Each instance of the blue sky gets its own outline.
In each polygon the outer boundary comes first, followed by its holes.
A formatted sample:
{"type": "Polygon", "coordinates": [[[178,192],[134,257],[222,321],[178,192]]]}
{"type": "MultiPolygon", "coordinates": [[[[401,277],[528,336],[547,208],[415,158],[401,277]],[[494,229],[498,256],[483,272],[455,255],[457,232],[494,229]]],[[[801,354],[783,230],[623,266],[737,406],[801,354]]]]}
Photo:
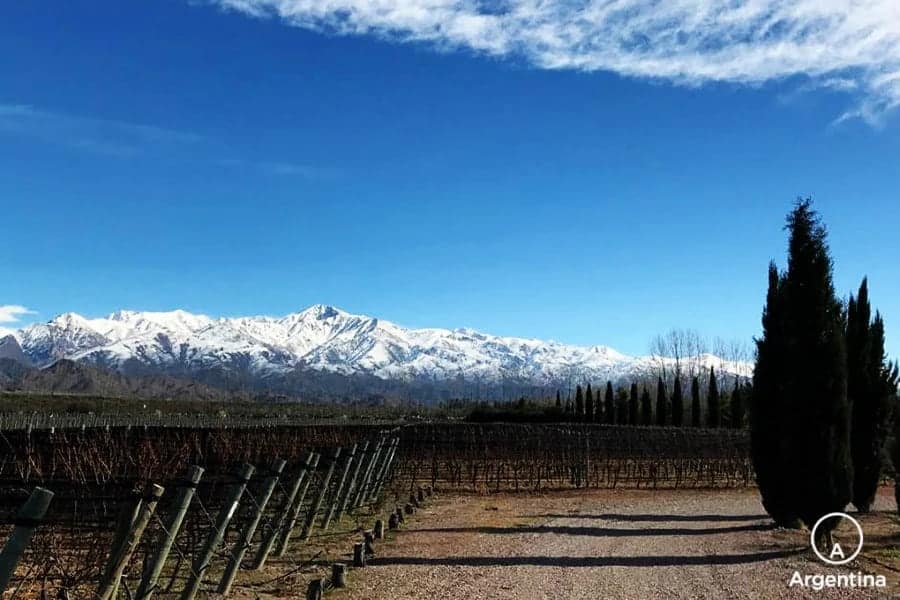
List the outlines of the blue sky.
{"type": "Polygon", "coordinates": [[[830,229],[837,288],[846,295],[868,274],[873,303],[885,314],[890,351],[900,356],[900,201],[900,110],[900,15],[890,1],[868,0],[868,10],[843,15],[837,3],[797,2],[791,19],[723,12],[710,0],[685,3],[707,20],[661,12],[635,0],[632,13],[573,18],[563,2],[543,14],[530,2],[479,3],[413,0],[376,11],[360,0],[337,0],[327,6],[293,0],[5,2],[0,13],[0,206],[4,250],[0,255],[0,327],[12,328],[68,310],[96,316],[121,308],[149,310],[185,309],[214,315],[283,314],[323,302],[413,326],[473,327],[487,332],[611,346],[626,353],[645,353],[651,337],[675,327],[696,329],[710,337],[749,339],[758,332],[769,259],[784,265],[783,217],[797,196],[812,196],[830,229]]]}

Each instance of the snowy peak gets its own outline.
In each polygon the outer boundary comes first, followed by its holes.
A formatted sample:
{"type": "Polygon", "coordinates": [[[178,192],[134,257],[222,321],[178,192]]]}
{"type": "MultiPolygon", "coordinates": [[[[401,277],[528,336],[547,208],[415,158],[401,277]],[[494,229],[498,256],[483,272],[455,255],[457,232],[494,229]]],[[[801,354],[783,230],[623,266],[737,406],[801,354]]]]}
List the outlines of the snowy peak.
{"type": "Polygon", "coordinates": [[[208,327],[213,323],[212,319],[204,315],[197,315],[181,310],[177,310],[166,312],[142,312],[122,310],[110,314],[106,319],[98,319],[90,322],[92,326],[110,331],[139,333],[159,329],[174,333],[188,334],[196,332],[208,327]]]}
{"type": "Polygon", "coordinates": [[[352,315],[333,306],[321,304],[315,304],[293,315],[289,315],[287,318],[295,317],[299,319],[313,319],[323,321],[352,315]]]}
{"type": "MultiPolygon", "coordinates": [[[[333,306],[318,304],[282,317],[213,318],[180,310],[165,312],[116,311],[105,318],[89,319],[74,313],[63,314],[44,324],[33,325],[18,332],[22,348],[36,365],[48,365],[63,357],[120,370],[137,369],[183,374],[219,370],[262,380],[301,369],[352,375],[369,375],[388,380],[421,381],[463,380],[493,383],[512,381],[538,386],[567,385],[574,382],[614,380],[644,376],[653,368],[653,358],[626,356],[606,346],[583,347],[531,339],[495,336],[468,329],[408,329],[385,320],[349,313],[333,306]]],[[[729,371],[729,367],[715,356],[698,357],[698,365],[729,371]]],[[[736,365],[731,370],[746,370],[746,366],[736,365]]]]}
{"type": "Polygon", "coordinates": [[[83,317],[74,313],[65,313],[44,324],[36,324],[19,331],[20,345],[33,362],[38,365],[43,365],[51,363],[57,360],[75,355],[86,349],[99,347],[109,343],[109,339],[93,327],[92,323],[83,317]]]}

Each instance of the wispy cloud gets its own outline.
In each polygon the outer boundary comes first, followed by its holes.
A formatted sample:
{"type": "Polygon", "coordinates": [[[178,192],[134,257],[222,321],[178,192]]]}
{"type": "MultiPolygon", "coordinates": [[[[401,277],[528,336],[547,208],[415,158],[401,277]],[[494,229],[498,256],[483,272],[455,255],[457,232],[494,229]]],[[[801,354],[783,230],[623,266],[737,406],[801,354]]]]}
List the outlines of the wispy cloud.
{"type": "MultiPolygon", "coordinates": [[[[212,141],[207,138],[193,133],[144,124],[77,116],[43,110],[24,104],[0,104],[0,133],[10,133],[100,155],[123,158],[138,156],[153,149],[168,149],[175,145],[191,145],[212,141]]],[[[220,159],[208,153],[200,157],[195,155],[187,160],[266,175],[291,176],[309,179],[323,179],[332,177],[338,172],[334,169],[295,162],[276,160],[248,160],[237,158],[220,159]]]]}
{"type": "Polygon", "coordinates": [[[335,177],[339,170],[307,164],[291,162],[259,160],[248,160],[231,158],[214,161],[220,166],[230,169],[246,170],[273,176],[299,177],[305,179],[326,179],[335,177]]]}
{"type": "Polygon", "coordinates": [[[200,135],[150,125],[78,116],[43,110],[23,104],[0,104],[0,131],[37,139],[42,141],[111,156],[134,156],[152,148],[168,147],[174,144],[191,144],[201,140],[200,135]]]}
{"type": "MultiPolygon", "coordinates": [[[[151,150],[169,149],[177,145],[194,145],[211,140],[197,134],[149,125],[98,118],[76,116],[43,110],[24,104],[0,104],[0,133],[10,133],[96,154],[124,158],[139,156],[151,150]]],[[[186,160],[265,175],[302,177],[308,179],[330,178],[338,172],[334,169],[295,162],[275,160],[222,159],[208,153],[199,157],[195,154],[186,160]]]]}
{"type": "Polygon", "coordinates": [[[275,17],[297,27],[343,35],[372,35],[394,41],[431,43],[440,48],[465,48],[495,56],[520,56],[539,68],[611,71],[628,76],[667,80],[678,84],[695,85],[713,81],[756,84],[803,75],[816,84],[853,94],[857,103],[842,118],[860,118],[877,125],[888,111],[900,105],[900,1],[890,0],[208,0],[217,5],[256,17],[275,17]]]}

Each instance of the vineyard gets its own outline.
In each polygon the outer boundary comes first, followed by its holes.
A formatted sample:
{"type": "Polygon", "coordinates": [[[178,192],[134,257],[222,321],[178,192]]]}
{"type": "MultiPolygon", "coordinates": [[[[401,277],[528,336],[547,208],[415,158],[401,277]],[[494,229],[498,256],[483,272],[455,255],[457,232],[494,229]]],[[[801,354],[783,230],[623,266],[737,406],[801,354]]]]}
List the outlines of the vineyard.
{"type": "Polygon", "coordinates": [[[356,425],[257,426],[250,428],[121,426],[79,427],[74,429],[19,427],[0,433],[4,449],[0,463],[0,535],[6,540],[15,526],[34,525],[36,533],[18,563],[4,598],[192,598],[227,593],[241,572],[258,571],[269,557],[288,557],[287,572],[295,575],[314,560],[316,544],[334,532],[363,532],[384,505],[402,504],[421,487],[481,493],[591,487],[666,488],[743,486],[752,482],[748,439],[743,431],[591,425],[422,424],[398,426],[356,425]],[[40,522],[24,521],[19,510],[38,486],[54,494],[40,522]]]}
{"type": "Polygon", "coordinates": [[[749,485],[753,478],[748,435],[742,430],[586,425],[525,425],[493,424],[464,426],[424,425],[403,429],[401,445],[404,459],[398,464],[395,477],[410,487],[424,481],[436,489],[446,488],[476,492],[488,492],[575,488],[735,487],[749,485]]]}

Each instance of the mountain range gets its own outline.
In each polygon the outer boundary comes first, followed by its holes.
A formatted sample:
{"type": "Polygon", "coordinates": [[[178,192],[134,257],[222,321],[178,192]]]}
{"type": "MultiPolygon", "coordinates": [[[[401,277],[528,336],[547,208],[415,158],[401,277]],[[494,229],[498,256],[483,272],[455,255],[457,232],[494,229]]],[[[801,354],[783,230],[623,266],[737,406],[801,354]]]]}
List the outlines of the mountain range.
{"type": "MultiPolygon", "coordinates": [[[[349,313],[332,306],[316,305],[283,317],[214,318],[179,310],[168,312],[117,311],[104,318],[88,318],[68,312],[45,323],[34,324],[14,332],[14,337],[0,343],[0,357],[16,358],[20,354],[35,367],[45,368],[63,359],[130,376],[165,376],[188,379],[230,390],[263,390],[291,395],[347,396],[360,395],[393,395],[425,400],[454,396],[497,397],[572,386],[576,383],[649,379],[661,366],[674,367],[674,360],[648,356],[628,356],[605,346],[574,346],[550,341],[489,335],[469,329],[409,329],[381,319],[349,313]]],[[[707,353],[693,358],[694,367],[714,367],[733,374],[749,375],[749,365],[730,363],[707,353]]]]}

